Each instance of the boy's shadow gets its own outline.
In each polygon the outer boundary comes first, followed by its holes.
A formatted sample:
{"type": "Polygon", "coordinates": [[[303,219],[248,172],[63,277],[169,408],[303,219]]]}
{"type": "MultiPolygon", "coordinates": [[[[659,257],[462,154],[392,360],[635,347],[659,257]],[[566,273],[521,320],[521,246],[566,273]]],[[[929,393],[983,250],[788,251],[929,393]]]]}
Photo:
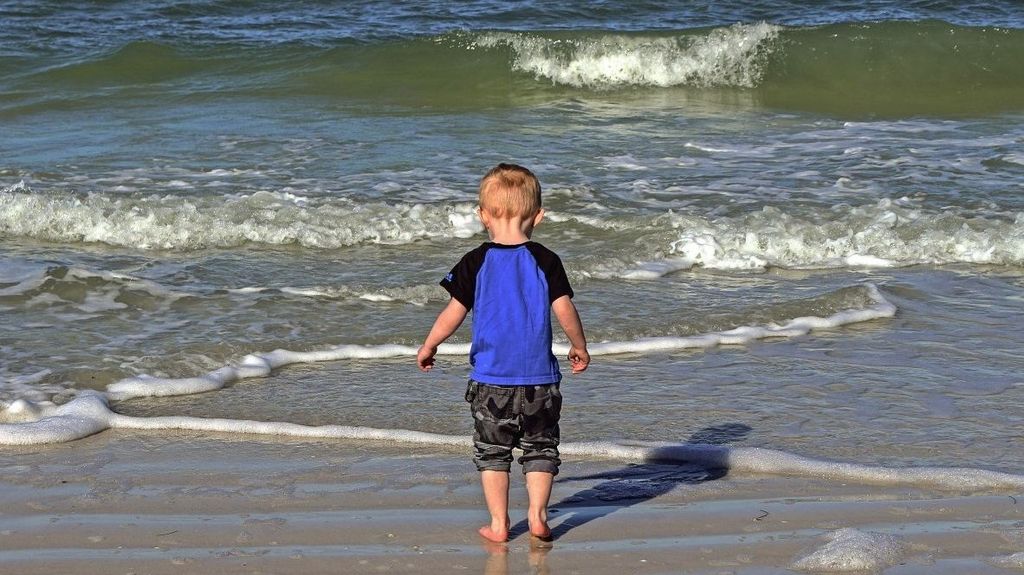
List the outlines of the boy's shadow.
{"type": "MultiPolygon", "coordinates": [[[[753,428],[738,422],[703,428],[692,435],[685,443],[709,446],[713,454],[720,454],[721,458],[712,457],[702,463],[659,461],[657,451],[643,463],[628,465],[622,469],[585,476],[560,479],[559,483],[599,479],[604,481],[567,497],[549,507],[549,520],[562,517],[562,521],[552,529],[552,538],[557,539],[573,529],[622,509],[647,501],[670,491],[680,484],[696,484],[719,479],[727,475],[728,469],[725,462],[728,452],[727,448],[713,448],[744,439],[753,428]]],[[[524,519],[510,529],[510,539],[528,532],[528,524],[524,519]]],[[[672,460],[671,447],[667,447],[665,459],[672,460]]]]}

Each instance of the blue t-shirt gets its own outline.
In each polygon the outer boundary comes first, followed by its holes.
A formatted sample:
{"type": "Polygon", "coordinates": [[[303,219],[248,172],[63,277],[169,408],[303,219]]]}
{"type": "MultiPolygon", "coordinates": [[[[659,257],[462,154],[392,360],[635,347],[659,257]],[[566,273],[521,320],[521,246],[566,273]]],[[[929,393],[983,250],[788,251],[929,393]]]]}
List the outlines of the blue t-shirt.
{"type": "Polygon", "coordinates": [[[572,297],[573,293],[560,259],[555,253],[534,241],[512,246],[487,242],[466,254],[440,283],[451,295],[473,313],[472,342],[470,357],[472,379],[481,383],[500,385],[539,385],[559,382],[561,378],[558,363],[551,350],[552,336],[550,313],[551,303],[564,295],[572,297]]]}

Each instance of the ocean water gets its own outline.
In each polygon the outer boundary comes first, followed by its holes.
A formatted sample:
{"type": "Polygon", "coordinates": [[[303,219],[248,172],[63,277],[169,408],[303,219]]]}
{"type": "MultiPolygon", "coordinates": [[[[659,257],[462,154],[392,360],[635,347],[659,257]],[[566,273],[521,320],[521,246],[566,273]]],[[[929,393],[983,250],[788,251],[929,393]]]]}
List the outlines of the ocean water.
{"type": "Polygon", "coordinates": [[[0,290],[0,445],[65,442],[122,429],[196,429],[279,436],[356,437],[464,446],[471,424],[462,396],[467,372],[468,323],[426,375],[415,369],[415,350],[448,297],[437,283],[463,253],[487,239],[473,211],[479,177],[500,160],[525,164],[541,178],[547,217],[534,237],[563,256],[595,357],[590,371],[565,378],[565,451],[583,457],[696,459],[755,473],[781,473],[983,490],[1024,485],[1024,456],[1018,445],[1024,400],[1024,121],[1024,14],[1016,2],[884,2],[638,3],[400,3],[365,1],[329,7],[321,3],[163,2],[104,3],[6,2],[0,5],[0,290]]]}

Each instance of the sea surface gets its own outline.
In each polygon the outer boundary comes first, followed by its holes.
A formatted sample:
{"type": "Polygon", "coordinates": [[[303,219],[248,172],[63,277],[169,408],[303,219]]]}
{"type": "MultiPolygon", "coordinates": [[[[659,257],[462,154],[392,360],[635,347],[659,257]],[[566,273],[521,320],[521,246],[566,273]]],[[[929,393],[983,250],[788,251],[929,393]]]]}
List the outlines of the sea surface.
{"type": "Polygon", "coordinates": [[[427,375],[417,371],[413,354],[448,297],[438,282],[464,253],[487,239],[474,213],[478,178],[499,161],[522,163],[539,174],[547,216],[533,237],[563,256],[595,358],[587,373],[564,378],[563,440],[574,454],[597,457],[618,445],[697,445],[728,449],[745,462],[787,460],[786,473],[828,474],[821,462],[842,461],[886,481],[902,468],[931,469],[906,481],[966,477],[961,468],[1001,473],[996,484],[1024,485],[1024,360],[1024,10],[1018,2],[750,2],[383,2],[0,2],[0,444],[72,442],[93,433],[118,434],[121,427],[259,432],[262,442],[289,435],[402,438],[441,445],[469,436],[471,421],[462,397],[468,370],[466,324],[427,375]]]}

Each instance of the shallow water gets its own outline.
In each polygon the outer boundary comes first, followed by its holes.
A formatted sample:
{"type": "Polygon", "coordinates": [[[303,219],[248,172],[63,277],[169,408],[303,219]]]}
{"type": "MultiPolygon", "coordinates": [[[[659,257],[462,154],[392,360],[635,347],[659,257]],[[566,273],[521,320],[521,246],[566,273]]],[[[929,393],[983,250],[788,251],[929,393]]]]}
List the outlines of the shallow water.
{"type": "MultiPolygon", "coordinates": [[[[483,2],[431,12],[366,3],[355,16],[301,3],[249,17],[233,5],[138,5],[123,10],[115,26],[89,25],[109,16],[107,7],[69,14],[41,4],[8,6],[5,16],[31,22],[0,53],[0,114],[6,135],[0,146],[0,403],[66,401],[140,374],[172,379],[198,377],[275,349],[323,352],[346,344],[417,346],[447,297],[436,283],[458,258],[485,238],[472,210],[479,176],[498,161],[513,160],[534,168],[543,182],[547,217],[534,237],[563,256],[591,342],[632,346],[632,353],[600,355],[586,375],[565,378],[565,441],[652,441],[725,443],[869,465],[975,467],[1024,474],[1024,461],[1012,445],[1020,420],[1021,288],[1024,284],[1024,129],[1018,61],[1023,23],[1011,5],[902,7],[881,2],[854,9],[837,2],[806,11],[787,4],[714,9],[702,14],[660,7],[596,14],[581,10],[502,12],[483,2]],[[897,313],[833,325],[790,337],[757,339],[738,345],[659,351],[647,338],[685,338],[872,309],[871,284],[897,313]],[[900,80],[907,66],[929,77],[930,102],[900,80]],[[879,57],[875,68],[857,68],[864,50],[879,57]],[[841,81],[856,76],[865,93],[841,81]]],[[[443,356],[438,371],[425,376],[401,356],[293,364],[204,394],[115,400],[112,409],[129,416],[189,416],[469,434],[461,392],[467,372],[465,356],[443,356]]]]}

